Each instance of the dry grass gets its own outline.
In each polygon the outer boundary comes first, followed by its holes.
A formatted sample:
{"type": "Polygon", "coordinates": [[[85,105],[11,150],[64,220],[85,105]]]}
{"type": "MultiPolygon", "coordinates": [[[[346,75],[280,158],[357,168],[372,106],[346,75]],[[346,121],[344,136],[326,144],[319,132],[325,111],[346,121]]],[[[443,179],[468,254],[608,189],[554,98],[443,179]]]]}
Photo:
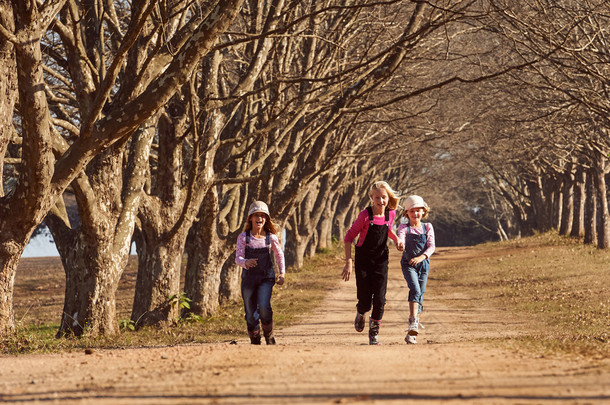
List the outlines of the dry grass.
{"type": "Polygon", "coordinates": [[[476,247],[480,258],[444,271],[440,276],[444,285],[466,289],[481,304],[503,309],[518,317],[527,325],[527,329],[519,332],[519,338],[506,340],[504,344],[537,351],[542,354],[559,353],[581,355],[591,358],[607,358],[610,354],[610,252],[599,250],[573,239],[560,237],[553,232],[508,242],[484,244],[476,247]]]}
{"type": "MultiPolygon", "coordinates": [[[[486,244],[475,247],[480,257],[466,262],[457,262],[434,273],[435,289],[459,289],[473,298],[460,305],[482,305],[499,308],[523,319],[528,326],[515,338],[508,338],[497,343],[539,352],[583,355],[593,358],[610,356],[609,333],[610,327],[610,253],[552,233],[507,242],[486,244]]],[[[170,327],[148,328],[135,332],[123,329],[120,335],[108,338],[54,339],[63,305],[63,271],[57,260],[52,267],[48,260],[26,259],[17,275],[15,290],[15,307],[18,329],[15,335],[0,341],[0,353],[21,353],[66,351],[89,347],[114,347],[170,345],[203,342],[229,342],[246,333],[241,302],[228,303],[215,316],[203,318],[198,322],[178,322],[170,327]]],[[[297,272],[289,271],[286,285],[274,287],[274,320],[279,327],[296,322],[299,316],[314,308],[324,295],[339,282],[342,265],[342,248],[322,253],[307,262],[305,267],[297,272]]],[[[125,272],[117,296],[118,318],[123,321],[129,317],[135,281],[135,262],[125,272]]]]}
{"type": "MultiPolygon", "coordinates": [[[[63,269],[58,258],[37,258],[22,260],[15,285],[15,311],[17,322],[17,332],[13,335],[0,340],[0,353],[9,354],[55,352],[86,348],[115,348],[135,346],[157,346],[209,342],[229,342],[240,336],[246,336],[243,306],[241,301],[225,303],[217,314],[192,321],[175,320],[174,324],[163,327],[142,328],[136,332],[123,327],[119,336],[75,339],[55,339],[63,306],[63,297],[65,285],[63,269]]],[[[320,253],[307,261],[301,271],[289,270],[286,284],[275,287],[272,301],[274,309],[274,323],[278,326],[286,326],[296,321],[297,317],[313,309],[325,295],[340,279],[342,249],[320,253]]],[[[129,320],[138,265],[134,259],[128,266],[121,280],[117,295],[117,314],[120,326],[129,320]]]]}

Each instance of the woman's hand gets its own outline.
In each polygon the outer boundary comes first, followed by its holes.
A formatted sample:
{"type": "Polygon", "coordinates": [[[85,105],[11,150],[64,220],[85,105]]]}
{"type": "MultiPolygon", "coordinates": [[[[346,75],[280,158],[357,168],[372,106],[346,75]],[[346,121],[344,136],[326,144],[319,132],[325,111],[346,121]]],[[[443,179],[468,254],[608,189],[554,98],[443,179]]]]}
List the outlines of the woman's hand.
{"type": "Polygon", "coordinates": [[[345,281],[349,281],[352,270],[352,260],[350,257],[348,260],[347,258],[342,274],[342,279],[345,281]]]}
{"type": "Polygon", "coordinates": [[[284,275],[279,275],[276,281],[276,284],[281,286],[282,285],[284,284],[285,280],[285,279],[284,275]]]}

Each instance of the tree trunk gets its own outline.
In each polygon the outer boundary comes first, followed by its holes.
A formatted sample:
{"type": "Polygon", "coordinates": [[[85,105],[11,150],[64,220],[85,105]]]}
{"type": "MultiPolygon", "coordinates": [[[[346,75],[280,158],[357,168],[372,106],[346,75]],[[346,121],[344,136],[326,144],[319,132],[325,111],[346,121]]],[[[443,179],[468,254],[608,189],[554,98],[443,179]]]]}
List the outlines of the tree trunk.
{"type": "Polygon", "coordinates": [[[2,270],[0,273],[0,298],[0,336],[9,334],[14,331],[14,320],[13,299],[14,283],[17,267],[22,253],[27,243],[25,240],[22,244],[15,244],[13,239],[10,244],[0,243],[0,263],[2,270]],[[7,251],[7,245],[12,249],[7,251]]]}
{"type": "Polygon", "coordinates": [[[573,219],[570,234],[571,237],[583,237],[585,228],[584,219],[584,212],[586,196],[585,186],[586,180],[586,173],[582,168],[578,168],[575,177],[575,184],[573,188],[574,193],[573,200],[573,219]]]}
{"type": "MultiPolygon", "coordinates": [[[[10,156],[6,154],[9,143],[13,140],[15,132],[13,120],[13,115],[16,101],[18,94],[17,88],[18,82],[14,50],[14,45],[10,42],[6,40],[0,34],[0,76],[3,80],[0,80],[0,114],[0,173],[5,173],[4,168],[6,165],[5,159],[10,156]]],[[[10,2],[6,0],[0,0],[0,24],[11,32],[14,30],[14,19],[10,2]]],[[[0,189],[0,197],[5,196],[4,184],[0,189]]],[[[15,160],[20,156],[12,156],[15,160]]],[[[10,163],[12,166],[18,162],[10,163]]]]}
{"type": "Polygon", "coordinates": [[[305,238],[299,234],[299,229],[296,218],[292,216],[287,223],[286,232],[286,238],[285,251],[284,251],[286,267],[293,267],[297,269],[302,268],[303,264],[304,252],[306,247],[305,238]]]}
{"type": "Polygon", "coordinates": [[[571,165],[570,165],[567,172],[564,176],[562,191],[562,201],[561,218],[559,228],[559,235],[567,235],[571,233],[571,227],[573,223],[574,209],[574,186],[575,180],[574,175],[571,170],[571,165]]]}
{"type": "Polygon", "coordinates": [[[138,327],[172,322],[178,318],[180,309],[177,302],[170,302],[171,297],[177,297],[180,291],[180,279],[181,261],[186,231],[179,234],[169,240],[165,241],[149,232],[141,232],[141,242],[138,248],[138,270],[131,319],[138,327]]]}
{"type": "Polygon", "coordinates": [[[592,244],[597,242],[597,231],[596,227],[597,219],[597,211],[596,195],[594,183],[594,179],[595,175],[593,170],[589,170],[586,176],[586,195],[584,213],[584,243],[592,244]]]}
{"type": "Polygon", "coordinates": [[[186,311],[199,315],[210,315],[216,312],[220,304],[221,275],[224,264],[227,260],[229,250],[224,240],[219,239],[216,222],[219,211],[217,202],[218,198],[216,187],[212,187],[204,199],[206,203],[202,209],[197,223],[193,226],[186,244],[187,260],[185,279],[185,294],[192,300],[190,310],[186,311]]]}
{"type": "MultiPolygon", "coordinates": [[[[148,160],[155,128],[139,130],[135,135],[126,154],[123,144],[115,144],[92,160],[85,173],[81,174],[73,183],[80,215],[77,229],[72,229],[65,208],[62,203],[64,219],[57,217],[55,209],[47,218],[47,223],[52,233],[61,257],[66,276],[66,290],[64,308],[58,336],[80,336],[85,332],[89,335],[110,335],[118,333],[115,296],[119,281],[128,262],[136,215],[143,192],[145,164],[148,160]],[[125,160],[128,167],[122,167],[125,160]]],[[[60,198],[57,207],[63,202],[60,198]]]]}
{"type": "Polygon", "coordinates": [[[329,249],[333,247],[332,226],[338,200],[338,195],[333,195],[327,202],[323,210],[323,213],[318,226],[318,233],[319,237],[317,249],[322,250],[329,249]]]}
{"type": "Polygon", "coordinates": [[[342,243],[346,233],[347,229],[352,224],[351,218],[348,218],[348,215],[353,208],[354,200],[354,186],[350,185],[340,196],[338,200],[333,221],[333,235],[337,238],[340,243],[342,243]]]}
{"type": "Polygon", "coordinates": [[[241,276],[242,268],[236,265],[233,258],[235,254],[235,250],[233,250],[228,258],[222,266],[220,290],[220,303],[235,302],[241,297],[241,276]]]}
{"type": "Polygon", "coordinates": [[[602,156],[600,158],[600,166],[596,166],[595,171],[596,203],[597,202],[596,218],[597,236],[597,247],[600,249],[606,249],[610,248],[610,219],[607,194],[606,177],[606,172],[604,168],[606,164],[606,158],[602,156]]]}
{"type": "MultiPolygon", "coordinates": [[[[40,21],[35,18],[38,7],[21,6],[13,8],[11,2],[0,0],[0,21],[5,29],[16,33],[19,46],[15,47],[0,36],[0,70],[3,74],[1,87],[0,120],[1,131],[0,148],[3,153],[0,160],[3,171],[2,194],[11,191],[0,200],[0,315],[0,333],[5,334],[14,330],[13,294],[15,275],[20,258],[34,230],[42,221],[57,195],[51,192],[50,184],[54,173],[49,169],[55,161],[51,144],[50,117],[45,91],[40,35],[47,28],[39,26],[40,21]],[[4,181],[4,168],[6,147],[14,131],[14,110],[17,93],[19,98],[19,107],[21,134],[21,153],[19,165],[24,170],[15,170],[13,181],[4,181]]],[[[57,3],[49,6],[49,12],[62,4],[57,3]]]]}
{"type": "MultiPolygon", "coordinates": [[[[116,292],[120,278],[127,264],[128,256],[123,252],[105,248],[99,245],[99,240],[88,238],[81,233],[73,246],[78,246],[79,249],[61,248],[62,254],[62,261],[66,270],[66,279],[65,298],[60,327],[57,333],[57,337],[91,335],[113,335],[119,332],[116,316],[116,292]]],[[[105,237],[112,238],[112,234],[105,237]]]]}

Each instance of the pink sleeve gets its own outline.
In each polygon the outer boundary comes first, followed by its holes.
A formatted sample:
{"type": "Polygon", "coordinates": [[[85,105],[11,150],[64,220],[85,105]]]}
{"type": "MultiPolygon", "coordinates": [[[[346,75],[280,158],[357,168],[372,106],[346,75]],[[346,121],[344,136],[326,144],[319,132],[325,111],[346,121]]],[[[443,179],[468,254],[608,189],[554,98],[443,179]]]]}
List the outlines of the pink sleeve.
{"type": "Polygon", "coordinates": [[[427,230],[427,237],[426,248],[423,253],[424,254],[429,258],[434,253],[435,249],[435,234],[431,223],[425,223],[424,226],[426,226],[427,230]]]}
{"type": "Polygon", "coordinates": [[[237,241],[236,253],[235,262],[236,264],[243,268],[246,268],[245,264],[246,260],[245,255],[245,248],[246,244],[245,237],[245,233],[242,233],[238,236],[237,241]]]}
{"type": "Polygon", "coordinates": [[[396,211],[394,210],[390,210],[389,212],[388,233],[389,237],[395,242],[398,243],[399,240],[397,236],[394,232],[393,229],[393,225],[396,215],[396,211]]]}
{"type": "MultiPolygon", "coordinates": [[[[348,243],[352,243],[355,238],[360,234],[367,223],[368,219],[368,213],[366,209],[361,211],[357,218],[347,232],[343,242],[348,243]]],[[[364,235],[361,235],[362,239],[364,235]]]]}
{"type": "Polygon", "coordinates": [[[398,235],[398,240],[404,244],[405,244],[406,234],[407,228],[407,224],[401,224],[398,226],[398,230],[397,237],[398,235]]]}
{"type": "Polygon", "coordinates": [[[271,234],[271,248],[274,254],[275,260],[278,267],[279,272],[280,276],[285,274],[285,261],[284,256],[281,245],[278,238],[276,234],[271,234]]]}

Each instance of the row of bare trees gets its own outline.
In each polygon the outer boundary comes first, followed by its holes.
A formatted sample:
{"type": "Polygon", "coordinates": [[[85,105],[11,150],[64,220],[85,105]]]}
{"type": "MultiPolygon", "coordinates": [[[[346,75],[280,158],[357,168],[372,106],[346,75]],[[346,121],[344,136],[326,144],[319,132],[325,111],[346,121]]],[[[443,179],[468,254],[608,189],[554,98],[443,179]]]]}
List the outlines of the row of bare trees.
{"type": "Polygon", "coordinates": [[[461,244],[496,237],[502,239],[555,228],[607,248],[608,213],[605,180],[608,154],[606,32],[608,8],[602,1],[503,1],[459,0],[419,1],[381,0],[305,1],[271,0],[164,1],[48,0],[43,2],[0,0],[0,90],[0,164],[4,173],[0,207],[0,334],[14,331],[12,291],[19,258],[33,232],[43,219],[52,232],[66,273],[66,297],[58,336],[117,333],[115,294],[135,239],[138,257],[138,272],[131,318],[139,326],[165,322],[179,315],[168,299],[179,293],[181,264],[186,266],[184,290],[196,314],[213,314],[224,299],[234,299],[238,293],[238,271],[231,260],[248,204],[256,199],[266,200],[285,234],[286,264],[299,268],[305,258],[340,238],[366,201],[366,190],[373,180],[383,178],[405,193],[417,191],[431,203],[439,239],[461,244]]]}
{"type": "Polygon", "coordinates": [[[365,124],[393,97],[405,99],[443,84],[439,81],[403,84],[399,81],[435,51],[443,36],[439,29],[461,17],[473,1],[444,2],[442,8],[428,3],[404,1],[171,1],[90,1],[50,0],[40,3],[1,0],[0,5],[3,82],[8,96],[3,102],[2,157],[5,190],[1,201],[0,274],[0,331],[14,330],[12,288],[19,258],[33,231],[44,219],[53,233],[66,273],[66,295],[59,335],[116,334],[115,292],[128,259],[132,240],[136,241],[139,264],[131,320],[142,326],[172,320],[178,315],[167,299],[180,291],[180,265],[186,253],[186,293],[193,301],[192,309],[201,315],[214,312],[223,297],[236,297],[238,273],[230,263],[235,239],[243,224],[246,207],[254,199],[267,200],[286,235],[287,264],[299,267],[304,257],[332,240],[331,228],[350,222],[370,180],[386,176],[389,165],[383,149],[390,135],[365,124]],[[76,221],[66,207],[75,204],[79,210],[76,221]]]}
{"type": "Polygon", "coordinates": [[[477,156],[479,167],[483,162],[487,184],[496,196],[496,202],[504,204],[511,212],[505,233],[528,235],[535,231],[559,230],[560,234],[584,238],[585,243],[594,243],[600,248],[610,248],[610,223],[606,178],[610,170],[608,159],[610,151],[610,105],[608,94],[610,79],[610,45],[607,27],[610,22],[610,6],[607,2],[594,0],[574,1],[536,1],[518,2],[495,0],[490,2],[489,27],[510,45],[511,57],[529,64],[526,68],[505,76],[489,86],[489,90],[501,86],[503,94],[494,93],[493,104],[503,106],[494,112],[490,109],[492,119],[487,119],[485,131],[497,134],[492,142],[481,143],[477,156]]]}

